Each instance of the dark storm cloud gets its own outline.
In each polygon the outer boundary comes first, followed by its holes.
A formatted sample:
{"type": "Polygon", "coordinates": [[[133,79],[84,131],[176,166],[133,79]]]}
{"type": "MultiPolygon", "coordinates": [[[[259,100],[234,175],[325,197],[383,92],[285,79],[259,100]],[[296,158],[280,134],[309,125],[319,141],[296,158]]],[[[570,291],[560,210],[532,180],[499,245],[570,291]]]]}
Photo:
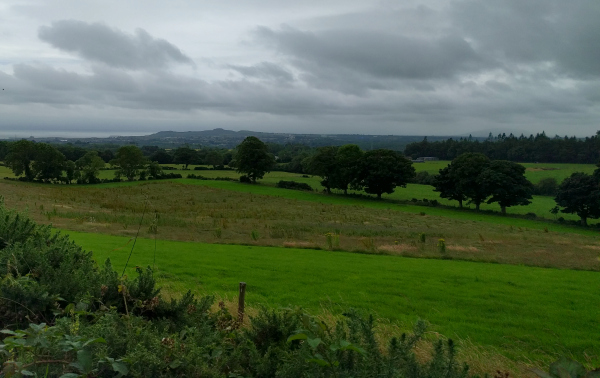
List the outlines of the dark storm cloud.
{"type": "Polygon", "coordinates": [[[144,69],[163,68],[173,62],[193,65],[193,61],[179,50],[176,46],[163,39],[157,39],[153,37],[143,29],[137,29],[134,36],[98,23],[89,23],[73,20],[56,21],[50,26],[41,26],[38,32],[39,38],[44,41],[61,50],[77,54],[85,59],[104,63],[110,66],[135,70],[144,69]]]}

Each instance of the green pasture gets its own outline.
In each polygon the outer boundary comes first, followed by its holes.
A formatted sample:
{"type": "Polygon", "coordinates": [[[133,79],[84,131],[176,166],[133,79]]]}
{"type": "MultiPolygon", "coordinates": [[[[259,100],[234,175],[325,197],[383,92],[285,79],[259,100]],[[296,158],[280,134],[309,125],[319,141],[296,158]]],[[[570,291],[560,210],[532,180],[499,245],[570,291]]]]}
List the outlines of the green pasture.
{"type": "MultiPolygon", "coordinates": [[[[600,275],[596,272],[564,270],[446,260],[417,259],[387,256],[286,248],[175,242],[139,238],[135,246],[127,272],[132,276],[134,266],[156,265],[162,286],[175,291],[190,289],[199,294],[214,294],[232,299],[236,298],[238,282],[245,281],[248,286],[246,298],[250,306],[302,306],[317,314],[323,308],[338,313],[351,307],[374,313],[378,317],[397,321],[406,327],[420,317],[431,322],[435,331],[452,338],[467,339],[478,344],[496,347],[509,357],[517,360],[547,358],[549,354],[562,353],[599,362],[600,347],[596,333],[600,295],[600,275]]],[[[130,238],[86,233],[67,232],[76,242],[92,252],[99,263],[110,257],[116,270],[121,273],[133,243],[130,238]]]]}

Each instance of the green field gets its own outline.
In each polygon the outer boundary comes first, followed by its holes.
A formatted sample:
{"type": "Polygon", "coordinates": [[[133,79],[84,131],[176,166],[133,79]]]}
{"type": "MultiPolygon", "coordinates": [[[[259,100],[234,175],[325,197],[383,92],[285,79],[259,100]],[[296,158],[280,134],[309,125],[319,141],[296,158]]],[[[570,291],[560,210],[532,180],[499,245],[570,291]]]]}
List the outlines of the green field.
{"type": "MultiPolygon", "coordinates": [[[[94,185],[46,185],[0,180],[0,195],[4,196],[8,207],[24,210],[39,223],[53,223],[85,248],[93,251],[98,262],[110,257],[118,271],[123,268],[139,226],[140,233],[129,268],[154,264],[155,244],[149,226],[157,221],[156,260],[160,282],[171,295],[190,288],[197,293],[235,299],[238,281],[247,281],[249,306],[303,306],[315,313],[330,312],[338,314],[352,306],[408,327],[419,317],[431,322],[434,332],[485,348],[497,349],[514,361],[545,364],[559,354],[571,355],[590,364],[600,363],[600,348],[593,330],[597,322],[600,292],[599,231],[552,222],[501,216],[497,213],[459,210],[456,203],[440,199],[430,186],[410,184],[379,201],[363,194],[347,196],[337,193],[329,196],[320,192],[319,178],[272,171],[257,186],[228,181],[186,179],[114,183],[94,185]],[[311,192],[280,189],[273,185],[280,180],[304,182],[319,190],[311,192]],[[411,199],[435,199],[449,207],[421,206],[411,199]],[[334,249],[327,243],[326,233],[338,234],[339,242],[334,249]],[[448,248],[441,253],[436,245],[443,238],[448,248]],[[421,233],[427,238],[420,243],[421,233]]],[[[539,165],[528,166],[527,176],[534,182],[544,177],[565,177],[577,170],[593,173],[595,165],[539,165]]],[[[553,198],[536,196],[531,206],[508,208],[508,214],[536,213],[539,217],[554,218],[548,211],[554,204],[553,198]]],[[[168,171],[214,177],[240,177],[235,171],[168,171]]],[[[448,162],[427,162],[414,167],[435,173],[448,162]]],[[[0,166],[0,177],[11,176],[6,167],[0,166]]],[[[497,205],[483,205],[482,209],[500,210],[497,205]]],[[[105,170],[102,177],[112,177],[112,171],[105,170]]],[[[574,215],[561,215],[568,219],[578,219],[574,215]]]]}
{"type": "MultiPolygon", "coordinates": [[[[420,259],[286,248],[175,242],[157,240],[156,245],[156,264],[163,282],[172,290],[191,289],[196,292],[232,298],[236,296],[238,282],[245,281],[248,285],[247,300],[252,307],[262,303],[271,306],[301,306],[317,312],[324,307],[337,313],[351,307],[373,312],[378,316],[398,321],[408,326],[419,317],[431,321],[434,330],[452,338],[469,339],[478,344],[496,347],[514,359],[539,359],[555,353],[571,353],[580,358],[585,355],[599,362],[600,349],[596,334],[590,331],[596,328],[600,295],[600,273],[442,260],[420,259]]],[[[68,232],[77,243],[94,252],[95,259],[101,261],[109,257],[118,271],[123,268],[131,247],[128,238],[85,233],[68,232]]],[[[133,267],[154,264],[155,242],[151,239],[138,239],[127,271],[133,275],[133,267]]]]}

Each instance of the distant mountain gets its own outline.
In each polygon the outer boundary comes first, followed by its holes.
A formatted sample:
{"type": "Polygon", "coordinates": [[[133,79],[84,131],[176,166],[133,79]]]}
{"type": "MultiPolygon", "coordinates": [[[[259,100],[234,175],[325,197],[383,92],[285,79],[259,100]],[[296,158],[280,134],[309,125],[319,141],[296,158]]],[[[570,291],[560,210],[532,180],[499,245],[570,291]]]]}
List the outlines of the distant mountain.
{"type": "MultiPolygon", "coordinates": [[[[312,147],[335,145],[356,144],[366,150],[381,148],[387,148],[400,151],[404,150],[405,146],[410,143],[422,141],[426,136],[373,135],[351,134],[302,134],[257,132],[245,130],[235,131],[218,128],[211,130],[179,132],[175,131],[162,131],[144,136],[113,136],[106,138],[34,138],[38,141],[56,143],[119,145],[133,144],[140,145],[154,145],[163,148],[175,148],[186,144],[192,147],[207,147],[234,148],[249,136],[256,136],[265,143],[288,144],[302,144],[312,147]]],[[[429,141],[444,140],[450,138],[449,136],[427,136],[429,141]]]]}

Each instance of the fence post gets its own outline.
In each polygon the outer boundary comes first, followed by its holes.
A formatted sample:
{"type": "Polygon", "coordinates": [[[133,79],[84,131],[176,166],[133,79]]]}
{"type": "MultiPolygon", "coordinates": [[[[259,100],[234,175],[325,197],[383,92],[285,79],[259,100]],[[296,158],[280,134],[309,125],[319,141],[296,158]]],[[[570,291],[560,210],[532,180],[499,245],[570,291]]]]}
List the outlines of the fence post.
{"type": "Polygon", "coordinates": [[[239,291],[238,312],[238,323],[241,324],[243,323],[244,313],[245,299],[246,283],[244,282],[240,282],[239,287],[239,291]]]}

